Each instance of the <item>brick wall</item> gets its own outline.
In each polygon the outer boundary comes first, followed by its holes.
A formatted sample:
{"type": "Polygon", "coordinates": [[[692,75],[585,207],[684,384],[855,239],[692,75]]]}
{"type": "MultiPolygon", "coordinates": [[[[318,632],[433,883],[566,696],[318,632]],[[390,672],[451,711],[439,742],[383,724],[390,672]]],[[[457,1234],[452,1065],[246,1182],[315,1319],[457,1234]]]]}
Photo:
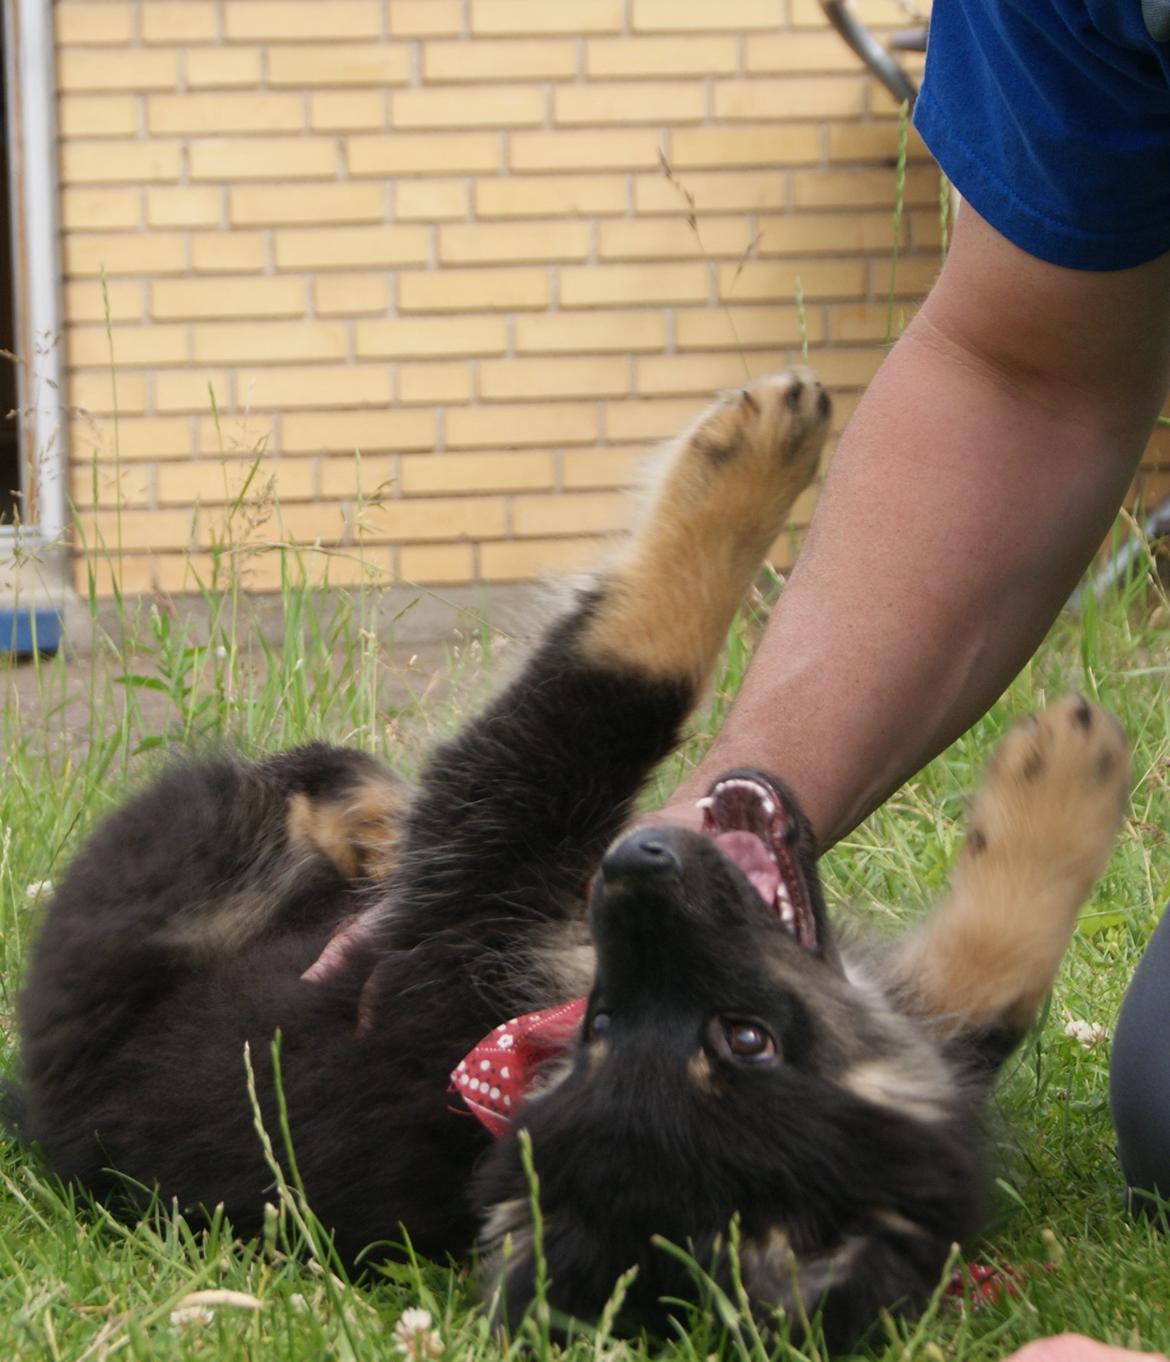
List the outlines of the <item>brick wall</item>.
{"type": "MultiPolygon", "coordinates": [[[[887,322],[898,122],[893,104],[822,22],[816,0],[57,0],[70,484],[100,589],[187,589],[223,538],[323,545],[315,565],[341,584],[370,567],[388,582],[496,583],[578,564],[627,517],[621,493],[647,448],[683,424],[714,391],[797,357],[804,327],[812,362],[837,392],[839,423],[880,361],[887,322]]],[[[911,135],[893,313],[903,319],[938,268],[939,177],[911,135]]],[[[858,11],[878,27],[906,25],[896,0],[859,0],[858,11]]],[[[277,555],[250,556],[247,579],[259,590],[278,584],[277,555]]],[[[787,562],[796,534],[776,549],[787,562]]]]}

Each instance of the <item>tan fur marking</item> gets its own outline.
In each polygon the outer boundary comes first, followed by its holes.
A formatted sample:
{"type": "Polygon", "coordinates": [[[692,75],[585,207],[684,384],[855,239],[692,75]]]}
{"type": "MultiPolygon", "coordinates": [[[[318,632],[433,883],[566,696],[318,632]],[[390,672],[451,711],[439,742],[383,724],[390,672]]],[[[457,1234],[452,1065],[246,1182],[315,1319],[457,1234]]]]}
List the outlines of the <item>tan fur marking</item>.
{"type": "Polygon", "coordinates": [[[304,855],[324,855],[344,878],[378,881],[386,877],[393,868],[401,819],[407,802],[404,790],[385,780],[367,779],[356,783],[337,799],[313,801],[303,794],[295,794],[288,801],[286,828],[290,844],[304,855]]]}
{"type": "Polygon", "coordinates": [[[732,617],[772,541],[783,527],[792,503],[813,478],[827,429],[827,416],[818,408],[819,386],[808,370],[797,370],[756,381],[747,389],[714,405],[677,441],[640,530],[604,580],[605,597],[582,642],[587,655],[607,663],[632,667],[657,678],[685,678],[700,687],[716,659],[732,617]],[[799,399],[787,400],[800,383],[799,399]]]}
{"type": "Polygon", "coordinates": [[[970,821],[981,833],[976,845],[965,847],[953,869],[951,894],[903,949],[898,971],[922,1012],[937,1019],[945,1031],[959,1025],[1027,1027],[1052,984],[1080,909],[1105,866],[1122,818],[1129,780],[1127,745],[1118,724],[1108,713],[1074,696],[1056,703],[1037,718],[1023,720],[1004,738],[972,807],[970,821]]]}
{"type": "MultiPolygon", "coordinates": [[[[940,1075],[918,1072],[916,1068],[902,1067],[898,1062],[887,1060],[871,1060],[856,1065],[839,1076],[835,1081],[862,1099],[888,1108],[913,1119],[928,1122],[940,1120],[947,1115],[946,1099],[950,1094],[949,1089],[938,1082],[940,1075]]],[[[921,1055],[909,1055],[905,1058],[916,1059],[921,1055]]]]}
{"type": "Polygon", "coordinates": [[[716,1090],[715,1074],[709,1057],[704,1050],[698,1050],[687,1060],[687,1073],[691,1083],[699,1091],[708,1095],[714,1094],[716,1090]]]}
{"type": "Polygon", "coordinates": [[[874,1224],[891,1232],[899,1235],[918,1238],[925,1237],[927,1232],[923,1227],[897,1212],[886,1209],[875,1209],[872,1214],[874,1224]]]}
{"type": "Polygon", "coordinates": [[[184,949],[201,958],[208,958],[237,952],[262,933],[279,909],[283,894],[255,889],[233,893],[218,901],[209,909],[197,909],[174,917],[164,930],[168,944],[184,949]]]}

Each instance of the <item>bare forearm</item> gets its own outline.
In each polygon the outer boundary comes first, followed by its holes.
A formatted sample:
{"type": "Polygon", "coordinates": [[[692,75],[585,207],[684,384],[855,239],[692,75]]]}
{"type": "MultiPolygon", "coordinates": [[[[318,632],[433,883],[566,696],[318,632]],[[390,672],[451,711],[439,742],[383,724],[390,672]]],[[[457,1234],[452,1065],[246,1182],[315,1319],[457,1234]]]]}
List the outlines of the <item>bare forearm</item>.
{"type": "Polygon", "coordinates": [[[1109,384],[1084,383],[1072,364],[1062,363],[1060,381],[1016,363],[1003,368],[968,337],[959,343],[939,328],[948,304],[945,287],[896,346],[869,390],[841,444],[797,570],[777,607],[734,709],[698,772],[680,792],[680,799],[695,797],[718,771],[740,764],[764,765],[787,779],[801,798],[824,845],[838,839],[924,762],[962,732],[989,706],[1034,650],[1109,527],[1143,447],[1161,395],[1158,381],[1131,386],[1125,401],[1116,401],[1109,384]]]}

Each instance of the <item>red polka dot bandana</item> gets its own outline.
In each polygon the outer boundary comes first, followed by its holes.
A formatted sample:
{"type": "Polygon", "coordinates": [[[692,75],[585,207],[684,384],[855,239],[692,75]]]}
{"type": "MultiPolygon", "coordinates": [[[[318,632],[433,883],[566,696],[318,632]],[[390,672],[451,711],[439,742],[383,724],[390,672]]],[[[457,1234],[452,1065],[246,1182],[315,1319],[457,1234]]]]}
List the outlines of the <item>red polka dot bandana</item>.
{"type": "Polygon", "coordinates": [[[529,1013],[501,1024],[471,1050],[451,1074],[452,1090],[460,1095],[468,1108],[495,1138],[501,1138],[509,1130],[514,1115],[531,1085],[535,1070],[543,1063],[568,1049],[579,1031],[588,1000],[581,997],[551,1009],[529,1013]]]}

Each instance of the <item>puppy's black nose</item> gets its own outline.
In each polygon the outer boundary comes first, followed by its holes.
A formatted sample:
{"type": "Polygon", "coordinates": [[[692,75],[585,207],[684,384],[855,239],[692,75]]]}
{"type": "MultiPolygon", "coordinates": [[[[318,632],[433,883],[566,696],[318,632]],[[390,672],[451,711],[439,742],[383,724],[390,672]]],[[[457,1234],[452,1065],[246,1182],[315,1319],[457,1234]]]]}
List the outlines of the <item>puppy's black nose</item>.
{"type": "Polygon", "coordinates": [[[605,879],[611,882],[633,879],[643,879],[681,873],[681,863],[677,855],[659,830],[651,828],[635,831],[611,848],[603,858],[601,868],[605,879]]]}

